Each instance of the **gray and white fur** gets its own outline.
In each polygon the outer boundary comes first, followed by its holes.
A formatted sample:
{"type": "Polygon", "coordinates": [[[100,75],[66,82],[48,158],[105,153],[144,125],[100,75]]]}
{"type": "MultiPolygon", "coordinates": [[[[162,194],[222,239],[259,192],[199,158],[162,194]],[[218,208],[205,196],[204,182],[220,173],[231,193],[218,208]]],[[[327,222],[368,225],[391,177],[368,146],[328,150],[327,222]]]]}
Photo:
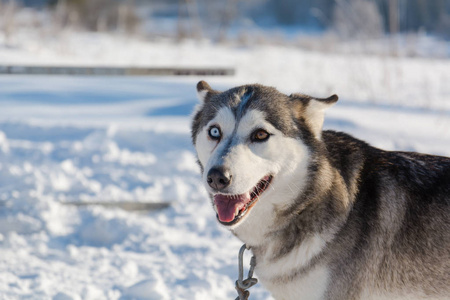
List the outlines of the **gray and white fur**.
{"type": "Polygon", "coordinates": [[[255,274],[276,299],[450,299],[450,158],[408,152],[394,152],[377,149],[345,133],[322,130],[324,110],[337,101],[337,96],[321,99],[299,94],[285,95],[273,88],[255,84],[237,87],[223,92],[215,91],[202,80],[197,86],[200,103],[194,115],[192,125],[192,139],[196,149],[204,183],[210,195],[220,223],[250,247],[256,258],[255,274]]]}

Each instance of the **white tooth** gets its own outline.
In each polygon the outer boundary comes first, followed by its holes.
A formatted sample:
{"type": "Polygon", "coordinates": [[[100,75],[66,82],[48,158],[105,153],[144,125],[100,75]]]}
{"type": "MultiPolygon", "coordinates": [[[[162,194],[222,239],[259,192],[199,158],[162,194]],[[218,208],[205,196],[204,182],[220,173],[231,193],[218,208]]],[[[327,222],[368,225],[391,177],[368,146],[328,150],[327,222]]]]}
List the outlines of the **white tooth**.
{"type": "Polygon", "coordinates": [[[237,207],[235,211],[235,215],[236,217],[239,213],[239,209],[237,207]]]}
{"type": "Polygon", "coordinates": [[[216,204],[214,202],[213,207],[216,213],[218,213],[218,209],[216,204]]]}

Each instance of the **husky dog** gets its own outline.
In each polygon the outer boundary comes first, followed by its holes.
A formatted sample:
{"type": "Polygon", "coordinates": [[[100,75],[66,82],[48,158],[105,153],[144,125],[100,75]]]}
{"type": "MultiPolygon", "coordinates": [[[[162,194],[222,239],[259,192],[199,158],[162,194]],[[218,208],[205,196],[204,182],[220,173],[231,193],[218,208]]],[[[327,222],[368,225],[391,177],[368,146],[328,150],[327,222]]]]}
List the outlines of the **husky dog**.
{"type": "Polygon", "coordinates": [[[450,299],[450,158],[407,152],[383,151],[341,132],[323,131],[324,110],[337,102],[337,95],[322,100],[301,94],[284,95],[273,88],[255,84],[236,87],[224,92],[214,90],[202,80],[196,85],[201,103],[193,116],[192,135],[202,173],[202,179],[211,198],[219,222],[250,247],[256,259],[255,274],[276,299],[450,299]]]}

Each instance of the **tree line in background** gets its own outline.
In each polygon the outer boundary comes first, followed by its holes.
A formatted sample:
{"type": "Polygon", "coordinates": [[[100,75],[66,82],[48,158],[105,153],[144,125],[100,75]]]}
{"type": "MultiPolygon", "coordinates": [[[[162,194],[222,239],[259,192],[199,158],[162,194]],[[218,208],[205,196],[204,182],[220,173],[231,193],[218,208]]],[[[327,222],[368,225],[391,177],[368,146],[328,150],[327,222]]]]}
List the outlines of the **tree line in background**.
{"type": "Polygon", "coordinates": [[[440,32],[450,29],[450,0],[269,0],[269,4],[273,9],[277,21],[284,24],[291,24],[318,25],[326,28],[332,26],[336,17],[336,11],[343,11],[350,19],[356,17],[365,10],[374,14],[379,14],[385,32],[408,32],[421,30],[425,30],[431,32],[440,32]]]}
{"type": "Polygon", "coordinates": [[[208,35],[214,30],[220,39],[226,36],[230,28],[245,21],[260,26],[300,26],[306,29],[334,31],[342,37],[375,37],[387,33],[391,34],[422,31],[450,38],[450,0],[0,0],[0,8],[4,8],[12,2],[40,8],[48,7],[53,11],[58,22],[63,26],[72,25],[95,31],[113,30],[118,28],[123,31],[132,32],[147,19],[162,17],[178,19],[178,35],[195,36],[208,35]]]}

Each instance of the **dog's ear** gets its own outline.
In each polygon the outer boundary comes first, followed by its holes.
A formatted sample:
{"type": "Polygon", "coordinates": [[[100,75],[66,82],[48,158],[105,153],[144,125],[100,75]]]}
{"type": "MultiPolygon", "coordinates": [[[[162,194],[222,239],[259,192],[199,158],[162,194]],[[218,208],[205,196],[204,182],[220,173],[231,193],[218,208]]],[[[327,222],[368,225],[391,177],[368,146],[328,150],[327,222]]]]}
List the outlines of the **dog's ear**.
{"type": "Polygon", "coordinates": [[[325,110],[335,104],[338,100],[338,96],[335,94],[327,98],[316,98],[309,96],[301,94],[293,94],[289,97],[301,107],[296,107],[297,118],[303,118],[312,131],[314,135],[317,139],[321,139],[322,127],[323,127],[325,110]]]}
{"type": "Polygon", "coordinates": [[[206,101],[208,94],[217,92],[213,90],[208,83],[202,80],[203,81],[198,82],[197,87],[197,95],[200,101],[203,103],[206,101]]]}

